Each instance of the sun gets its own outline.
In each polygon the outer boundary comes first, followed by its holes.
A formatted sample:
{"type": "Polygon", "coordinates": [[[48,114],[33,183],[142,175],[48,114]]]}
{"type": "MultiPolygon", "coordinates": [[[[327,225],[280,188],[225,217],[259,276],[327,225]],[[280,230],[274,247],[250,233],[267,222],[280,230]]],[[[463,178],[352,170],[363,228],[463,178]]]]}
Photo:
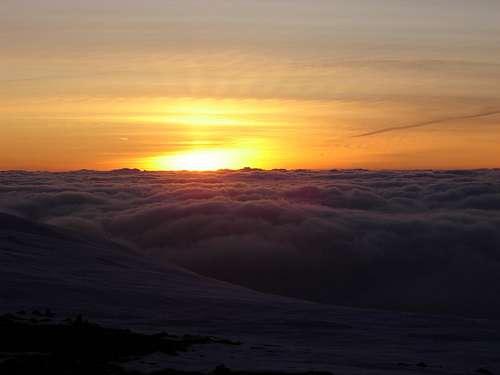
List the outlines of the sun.
{"type": "Polygon", "coordinates": [[[204,150],[195,150],[178,153],[167,156],[156,157],[149,163],[153,169],[162,170],[177,170],[200,171],[206,171],[224,169],[237,169],[245,167],[248,160],[248,152],[242,150],[220,149],[208,149],[204,150]]]}
{"type": "Polygon", "coordinates": [[[223,169],[230,169],[235,170],[247,167],[260,168],[268,168],[274,160],[270,156],[271,152],[268,144],[259,139],[247,139],[235,141],[226,146],[210,147],[199,147],[193,146],[183,150],[166,152],[162,154],[152,155],[137,160],[137,165],[141,168],[148,170],[163,171],[213,171],[223,169]]]}
{"type": "Polygon", "coordinates": [[[234,155],[230,152],[222,150],[203,150],[199,151],[193,151],[172,156],[168,161],[171,170],[186,170],[201,171],[216,170],[230,167],[234,162],[234,155]]]}

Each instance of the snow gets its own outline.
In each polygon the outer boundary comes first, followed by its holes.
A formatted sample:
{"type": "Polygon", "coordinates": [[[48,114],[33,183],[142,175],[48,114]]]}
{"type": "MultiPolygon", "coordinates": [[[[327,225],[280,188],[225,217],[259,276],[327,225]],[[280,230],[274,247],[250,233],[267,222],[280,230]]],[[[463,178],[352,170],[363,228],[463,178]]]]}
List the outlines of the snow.
{"type": "Polygon", "coordinates": [[[241,346],[208,345],[174,358],[155,355],[131,366],[163,366],[187,369],[208,370],[221,363],[231,368],[251,370],[325,370],[340,374],[458,374],[471,373],[481,367],[496,373],[500,372],[500,321],[349,308],[324,305],[260,293],[239,286],[200,276],[159,259],[148,258],[123,245],[99,238],[87,238],[76,233],[50,226],[38,224],[6,214],[0,214],[0,312],[49,308],[60,315],[83,314],[90,319],[112,326],[125,327],[148,332],[193,333],[218,336],[242,342],[241,346]],[[429,367],[414,366],[419,362],[425,362],[429,367]]]}

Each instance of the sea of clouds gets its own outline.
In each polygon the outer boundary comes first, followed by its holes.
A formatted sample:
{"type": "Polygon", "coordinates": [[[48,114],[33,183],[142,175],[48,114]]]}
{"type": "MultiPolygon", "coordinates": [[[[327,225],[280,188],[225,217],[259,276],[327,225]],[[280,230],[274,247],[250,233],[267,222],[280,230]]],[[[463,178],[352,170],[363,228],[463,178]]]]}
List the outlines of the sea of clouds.
{"type": "Polygon", "coordinates": [[[282,170],[265,171],[246,169],[241,171],[196,172],[144,172],[133,170],[106,172],[84,171],[65,173],[0,172],[0,211],[16,214],[32,220],[77,230],[88,236],[103,236],[133,245],[145,254],[174,262],[199,273],[272,293],[343,305],[494,317],[500,315],[500,170],[448,171],[388,171],[334,170],[330,171],[282,170]]]}

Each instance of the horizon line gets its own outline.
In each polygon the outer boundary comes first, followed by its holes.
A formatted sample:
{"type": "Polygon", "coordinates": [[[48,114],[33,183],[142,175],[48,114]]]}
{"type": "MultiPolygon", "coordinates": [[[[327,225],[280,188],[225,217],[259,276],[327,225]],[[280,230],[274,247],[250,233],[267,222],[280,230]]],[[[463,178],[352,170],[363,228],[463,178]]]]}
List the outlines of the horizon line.
{"type": "Polygon", "coordinates": [[[236,169],[225,168],[210,170],[151,170],[147,169],[133,168],[97,169],[92,169],[84,168],[78,169],[56,170],[32,169],[0,169],[0,173],[24,172],[25,173],[75,173],[88,172],[105,173],[122,172],[145,173],[196,173],[233,172],[253,172],[257,171],[264,172],[296,172],[300,171],[323,172],[348,171],[366,171],[370,172],[387,171],[403,172],[406,171],[484,171],[489,170],[493,171],[500,170],[500,166],[496,167],[476,167],[472,168],[466,167],[462,168],[458,167],[452,168],[367,168],[360,167],[356,168],[272,168],[267,169],[263,168],[247,167],[236,169]]]}

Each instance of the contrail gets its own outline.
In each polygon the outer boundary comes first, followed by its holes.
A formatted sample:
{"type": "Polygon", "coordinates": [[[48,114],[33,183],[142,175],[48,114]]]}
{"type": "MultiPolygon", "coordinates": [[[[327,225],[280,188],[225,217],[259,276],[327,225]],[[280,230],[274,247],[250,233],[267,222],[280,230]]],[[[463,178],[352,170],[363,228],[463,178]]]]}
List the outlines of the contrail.
{"type": "Polygon", "coordinates": [[[460,120],[473,119],[492,116],[500,114],[500,110],[494,110],[494,111],[478,113],[469,115],[451,117],[438,119],[409,125],[390,127],[372,131],[365,133],[354,135],[353,138],[365,137],[389,132],[398,131],[415,128],[423,127],[436,124],[454,121],[460,120]]]}

